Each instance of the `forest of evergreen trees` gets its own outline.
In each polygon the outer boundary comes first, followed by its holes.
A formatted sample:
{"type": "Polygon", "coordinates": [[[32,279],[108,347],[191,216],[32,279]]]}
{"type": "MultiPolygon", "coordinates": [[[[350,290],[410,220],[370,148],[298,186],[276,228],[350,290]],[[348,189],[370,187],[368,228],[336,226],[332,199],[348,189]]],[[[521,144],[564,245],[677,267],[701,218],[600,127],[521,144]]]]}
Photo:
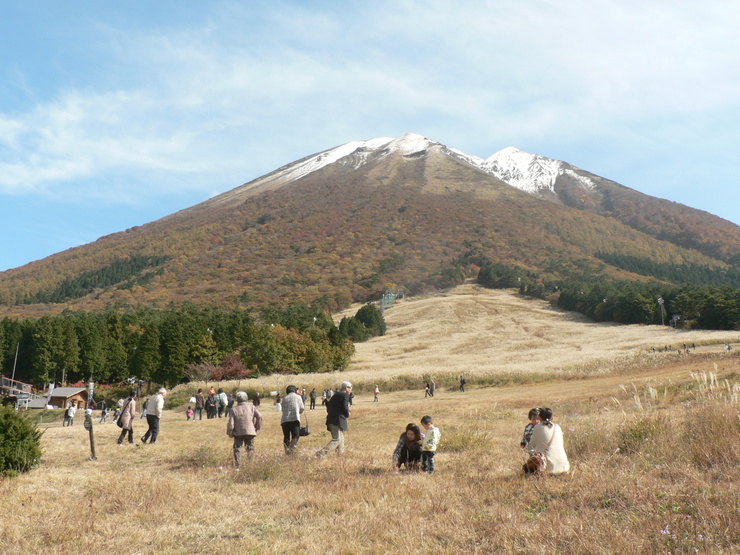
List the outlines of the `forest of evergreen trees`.
{"type": "Polygon", "coordinates": [[[120,284],[121,289],[131,288],[135,285],[144,285],[157,275],[157,271],[142,272],[145,270],[158,267],[164,264],[169,258],[164,256],[158,257],[140,257],[134,256],[123,260],[119,260],[101,269],[83,273],[77,277],[65,280],[53,291],[46,293],[41,292],[23,299],[23,304],[48,303],[62,303],[68,300],[82,297],[98,289],[120,284]]]}
{"type": "Polygon", "coordinates": [[[132,378],[171,386],[182,381],[199,377],[205,367],[212,379],[237,378],[275,373],[327,372],[344,368],[354,352],[353,340],[361,340],[386,332],[382,312],[374,305],[367,305],[359,310],[357,315],[346,319],[353,333],[335,324],[316,302],[313,306],[294,304],[284,308],[265,307],[258,316],[247,310],[228,311],[220,308],[200,308],[192,305],[166,310],[143,309],[126,311],[110,310],[93,313],[67,310],[59,315],[23,320],[7,318],[0,320],[0,358],[2,374],[41,388],[50,383],[75,383],[80,381],[113,384],[132,378]]]}
{"type": "Polygon", "coordinates": [[[740,269],[733,267],[725,269],[716,268],[695,264],[685,265],[658,263],[646,258],[637,257],[612,253],[596,253],[596,257],[613,266],[642,275],[681,284],[694,284],[728,286],[735,288],[740,288],[740,269]]]}

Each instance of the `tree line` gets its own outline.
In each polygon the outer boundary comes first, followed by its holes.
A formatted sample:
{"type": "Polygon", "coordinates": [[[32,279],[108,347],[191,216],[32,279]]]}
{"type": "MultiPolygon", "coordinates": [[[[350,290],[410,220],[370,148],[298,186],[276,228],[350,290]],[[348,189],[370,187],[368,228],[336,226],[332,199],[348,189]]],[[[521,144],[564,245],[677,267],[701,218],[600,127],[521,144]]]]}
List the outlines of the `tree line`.
{"type": "Polygon", "coordinates": [[[144,270],[160,267],[170,258],[166,256],[151,257],[133,256],[122,260],[118,260],[107,266],[97,270],[85,272],[77,277],[66,279],[50,292],[40,292],[26,297],[22,300],[22,304],[49,303],[62,303],[71,299],[80,298],[98,289],[110,287],[121,284],[121,288],[131,288],[136,285],[145,285],[163,271],[160,269],[143,274],[144,270]]]}
{"type": "Polygon", "coordinates": [[[680,284],[725,285],[735,288],[740,288],[740,269],[734,267],[720,268],[697,264],[677,264],[656,262],[647,258],[613,253],[596,252],[595,256],[608,264],[634,273],[680,284]]]}
{"type": "Polygon", "coordinates": [[[645,282],[618,280],[587,276],[566,280],[541,280],[537,275],[514,266],[483,260],[478,274],[477,283],[492,288],[518,288],[522,294],[555,302],[560,308],[581,313],[596,321],[607,321],[625,324],[660,324],[691,328],[723,330],[740,329],[740,289],[726,285],[698,284],[674,285],[654,280],[645,282]]]}
{"type": "Polygon", "coordinates": [[[336,325],[317,302],[312,305],[297,303],[283,308],[265,307],[258,313],[244,309],[236,310],[188,305],[167,310],[143,309],[121,311],[115,309],[93,312],[67,310],[58,315],[24,319],[3,318],[0,322],[0,360],[3,375],[40,387],[50,383],[71,383],[92,381],[103,384],[119,383],[132,378],[171,386],[189,379],[201,379],[204,368],[212,379],[239,378],[276,373],[326,372],[344,369],[354,352],[354,342],[385,333],[385,323],[380,309],[371,304],[362,307],[355,316],[343,319],[344,325],[336,325]]]}

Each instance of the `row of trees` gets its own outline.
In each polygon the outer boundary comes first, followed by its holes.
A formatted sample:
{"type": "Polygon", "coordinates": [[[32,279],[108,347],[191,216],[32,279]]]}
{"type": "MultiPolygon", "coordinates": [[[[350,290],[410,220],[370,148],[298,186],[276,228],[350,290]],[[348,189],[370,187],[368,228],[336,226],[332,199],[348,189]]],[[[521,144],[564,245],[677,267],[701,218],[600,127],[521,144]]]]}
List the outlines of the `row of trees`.
{"type": "Polygon", "coordinates": [[[579,312],[597,321],[608,321],[626,324],[674,324],[679,326],[721,330],[740,329],[740,290],[729,286],[699,285],[694,284],[679,286],[656,281],[644,282],[608,280],[602,277],[546,282],[513,266],[484,261],[478,276],[478,283],[487,287],[498,288],[518,287],[521,294],[544,299],[556,299],[557,305],[567,310],[579,312]]]}
{"type": "Polygon", "coordinates": [[[372,334],[379,335],[378,322],[382,322],[382,334],[386,330],[381,312],[373,305],[364,306],[353,318],[352,333],[335,324],[330,317],[316,306],[295,304],[283,309],[266,307],[258,316],[247,310],[229,311],[217,308],[200,308],[192,305],[166,310],[142,309],[122,312],[112,309],[96,313],[65,311],[59,315],[23,320],[6,318],[0,321],[0,359],[3,375],[41,387],[50,382],[72,383],[91,380],[97,383],[118,383],[130,377],[170,385],[189,379],[200,378],[205,368],[212,379],[250,376],[275,372],[296,373],[341,370],[347,365],[354,351],[353,340],[364,340],[372,334]]]}
{"type": "Polygon", "coordinates": [[[606,282],[597,284],[581,283],[562,285],[558,299],[558,306],[570,310],[576,310],[597,321],[611,321],[628,324],[634,323],[675,325],[694,328],[723,330],[740,329],[740,290],[726,286],[692,285],[677,287],[655,282],[646,283],[624,282],[606,282]]]}
{"type": "Polygon", "coordinates": [[[740,269],[734,267],[720,268],[697,264],[683,264],[661,263],[646,258],[614,253],[607,253],[597,252],[595,256],[610,265],[638,274],[681,284],[695,284],[740,287],[740,269]]]}
{"type": "Polygon", "coordinates": [[[145,285],[156,275],[154,271],[141,273],[145,270],[155,268],[165,263],[169,257],[147,257],[133,256],[122,260],[118,260],[109,265],[97,270],[85,272],[76,277],[65,280],[51,292],[40,292],[22,300],[24,304],[45,303],[62,303],[71,299],[80,298],[99,289],[117,285],[123,288],[128,288],[138,285],[145,285]]]}

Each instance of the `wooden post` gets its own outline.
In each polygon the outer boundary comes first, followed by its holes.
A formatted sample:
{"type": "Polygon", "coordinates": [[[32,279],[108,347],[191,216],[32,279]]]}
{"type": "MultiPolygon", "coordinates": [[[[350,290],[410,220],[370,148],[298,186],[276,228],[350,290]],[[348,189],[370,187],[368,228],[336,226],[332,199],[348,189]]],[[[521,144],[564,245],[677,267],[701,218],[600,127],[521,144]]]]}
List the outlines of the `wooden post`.
{"type": "Polygon", "coordinates": [[[92,414],[92,410],[88,409],[85,412],[85,416],[84,427],[88,430],[89,434],[90,445],[91,451],[91,456],[89,460],[96,460],[95,448],[93,431],[92,414]]]}

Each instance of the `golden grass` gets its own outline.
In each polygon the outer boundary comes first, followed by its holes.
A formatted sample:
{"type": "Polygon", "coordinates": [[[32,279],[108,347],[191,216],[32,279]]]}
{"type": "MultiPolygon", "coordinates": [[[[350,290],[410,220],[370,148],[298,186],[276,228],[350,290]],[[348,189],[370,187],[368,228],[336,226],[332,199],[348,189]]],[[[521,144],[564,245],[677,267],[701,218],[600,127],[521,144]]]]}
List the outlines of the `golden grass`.
{"type": "MultiPolygon", "coordinates": [[[[445,386],[430,400],[419,390],[382,391],[379,404],[368,394],[358,394],[347,436],[348,450],[344,457],[313,458],[314,450],[328,442],[321,410],[308,413],[313,433],[301,439],[296,457],[283,456],[278,414],[263,403],[264,428],[257,437],[256,457],[236,473],[224,419],[187,422],[178,410],[166,411],[158,445],[116,446],[117,426],[94,424],[98,460],[89,462],[88,435],[78,421],[72,428],[50,425],[43,436],[44,462],[33,472],[0,483],[0,539],[5,553],[495,553],[736,553],[740,547],[740,420],[738,416],[738,356],[718,354],[727,334],[669,334],[705,344],[696,356],[633,356],[650,345],[668,331],[593,325],[507,294],[482,295],[463,291],[436,301],[447,306],[435,309],[433,298],[408,301],[388,311],[389,335],[366,344],[350,370],[340,375],[302,376],[300,385],[334,385],[344,377],[361,384],[437,368],[454,377],[462,366],[457,357],[479,362],[482,367],[466,366],[471,388],[464,394],[445,386]],[[564,430],[573,470],[568,476],[527,479],[519,473],[524,456],[518,445],[529,407],[550,405],[564,430]],[[401,430],[428,412],[443,432],[434,476],[390,473],[390,455],[401,430]],[[518,362],[509,343],[524,327],[538,328],[560,366],[549,366],[543,354],[531,348],[531,361],[518,362]],[[495,374],[499,372],[546,374],[552,380],[483,388],[476,378],[495,374]],[[448,312],[448,323],[461,316],[469,327],[458,336],[435,320],[416,327],[413,318],[448,312]],[[471,322],[471,306],[498,320],[496,336],[481,335],[471,322]],[[419,351],[400,352],[401,343],[431,344],[434,326],[440,334],[426,364],[419,351]],[[451,356],[446,351],[477,336],[483,343],[476,352],[451,356]],[[621,356],[629,363],[610,362],[603,372],[601,355],[614,362],[621,356]],[[559,338],[570,347],[570,364],[559,338]],[[521,303],[534,309],[530,321],[521,303]],[[434,366],[446,356],[448,366],[434,366]],[[463,306],[455,309],[455,295],[463,306]]],[[[298,379],[263,378],[266,389],[298,379]]],[[[145,420],[135,420],[135,438],[142,436],[145,420]]]]}

